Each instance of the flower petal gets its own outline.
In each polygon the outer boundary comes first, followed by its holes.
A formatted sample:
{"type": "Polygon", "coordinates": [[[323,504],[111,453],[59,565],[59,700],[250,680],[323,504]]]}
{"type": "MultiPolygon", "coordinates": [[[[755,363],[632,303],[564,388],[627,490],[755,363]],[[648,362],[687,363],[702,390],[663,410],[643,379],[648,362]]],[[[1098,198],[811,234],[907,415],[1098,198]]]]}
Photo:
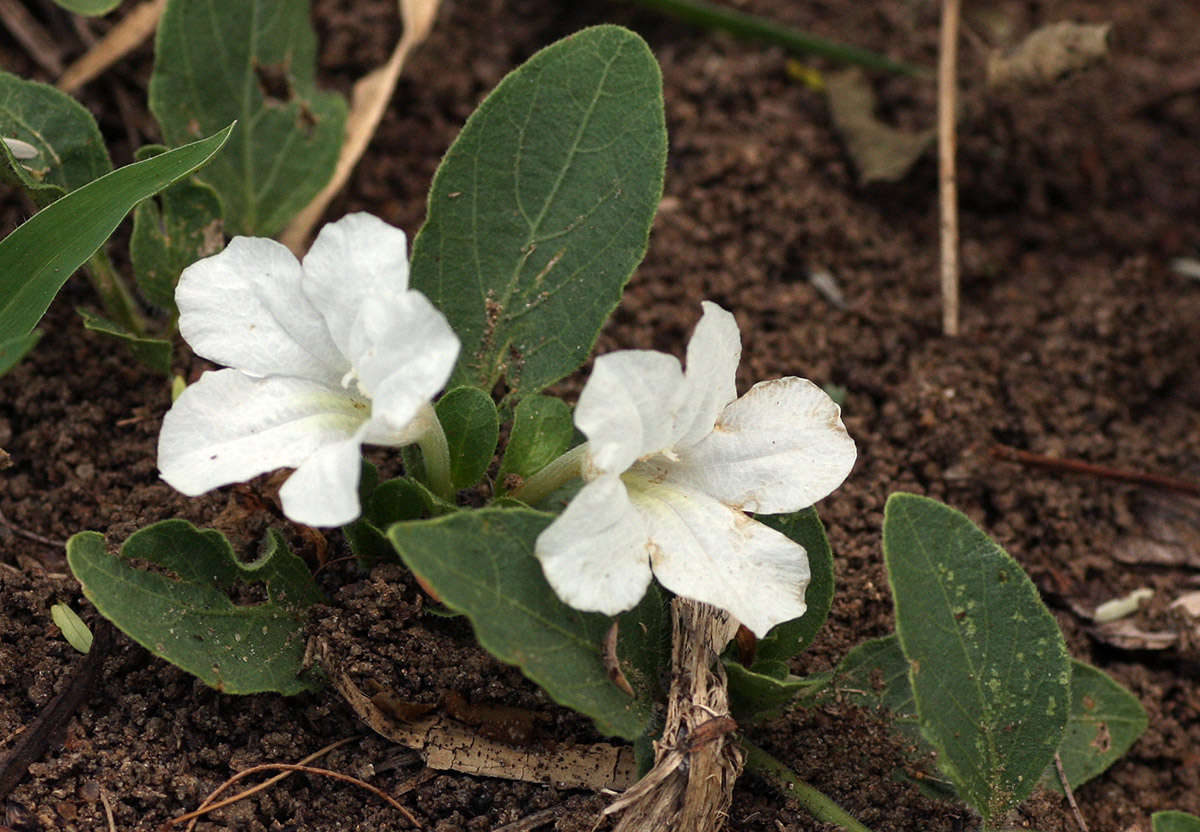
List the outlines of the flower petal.
{"type": "Polygon", "coordinates": [[[350,337],[350,354],[361,387],[373,399],[372,419],[399,433],[448,381],[456,362],[460,347],[458,338],[441,312],[420,292],[409,290],[396,295],[383,295],[364,304],[350,337]]]}
{"type": "Polygon", "coordinates": [[[358,494],[358,488],[362,465],[360,434],[350,438],[328,444],[322,447],[304,461],[282,486],[279,493],[284,514],[293,521],[311,526],[333,527],[350,523],[359,516],[361,509],[358,494]]]}
{"type": "Polygon", "coordinates": [[[652,578],[643,527],[621,480],[616,476],[604,476],[584,485],[564,511],[537,539],[535,551],[548,581],[562,600],[573,608],[612,615],[631,608],[639,602],[652,578]]]}
{"type": "Polygon", "coordinates": [[[574,416],[576,425],[588,438],[591,463],[601,473],[621,473],[644,455],[669,448],[674,437],[674,421],[678,403],[683,395],[684,377],[678,360],[667,354],[651,351],[624,350],[606,354],[596,359],[592,373],[581,394],[574,416]]]}
{"type": "Polygon", "coordinates": [[[206,373],[183,393],[164,417],[158,448],[158,463],[163,479],[178,490],[192,497],[219,486],[241,481],[277,468],[297,466],[324,446],[353,437],[366,420],[368,404],[351,398],[340,389],[303,379],[284,377],[253,378],[233,369],[206,373]]]}
{"type": "Polygon", "coordinates": [[[806,553],[803,547],[776,531],[702,493],[646,480],[631,480],[629,494],[643,520],[650,541],[652,570],[660,582],[672,592],[725,609],[761,638],[776,624],[802,616],[806,609],[804,597],[810,576],[806,553]]]}
{"type": "Polygon", "coordinates": [[[737,398],[735,377],[741,354],[740,333],[734,316],[714,303],[706,301],[702,304],[704,312],[688,344],[685,377],[686,393],[680,407],[673,445],[676,451],[684,450],[698,442],[710,433],[722,410],[737,398]]]}
{"type": "Polygon", "coordinates": [[[846,479],[856,459],[856,449],[841,420],[839,406],[816,385],[805,379],[789,377],[760,383],[724,409],[712,433],[681,455],[680,460],[669,467],[668,479],[710,495],[731,506],[753,512],[768,513],[790,512],[805,508],[828,495],[846,479]]]}
{"type": "Polygon", "coordinates": [[[323,316],[334,341],[345,356],[352,357],[350,343],[357,319],[367,299],[371,302],[403,293],[407,290],[409,267],[405,232],[368,213],[354,213],[323,227],[303,261],[303,290],[323,316]]]}
{"type": "Polygon", "coordinates": [[[286,247],[270,239],[235,237],[222,253],[198,261],[182,271],[175,297],[180,310],[179,329],[195,353],[216,362],[259,376],[285,375],[336,384],[350,367],[331,339],[324,319],[301,290],[302,268],[286,247]]]}

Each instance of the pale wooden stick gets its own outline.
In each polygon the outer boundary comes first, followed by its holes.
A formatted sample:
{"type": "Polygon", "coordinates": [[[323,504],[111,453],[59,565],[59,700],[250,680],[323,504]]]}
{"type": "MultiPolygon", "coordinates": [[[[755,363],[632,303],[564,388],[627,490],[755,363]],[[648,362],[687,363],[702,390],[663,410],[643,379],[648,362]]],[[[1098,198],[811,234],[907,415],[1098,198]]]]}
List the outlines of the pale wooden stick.
{"type": "Polygon", "coordinates": [[[960,0],[943,0],[940,56],[938,74],[938,118],[939,174],[941,217],[941,279],[943,306],[943,330],[945,335],[954,336],[959,335],[959,298],[958,219],[955,157],[956,153],[957,61],[957,46],[960,12],[960,0]]]}
{"type": "Polygon", "coordinates": [[[278,238],[299,257],[306,250],[311,233],[335,195],[342,189],[375,133],[391,98],[403,66],[410,52],[428,37],[440,0],[401,0],[400,4],[404,25],[403,33],[388,61],[357,81],[352,91],[350,111],[347,118],[345,136],[333,176],[321,191],[291,222],[278,238]]]}
{"type": "Polygon", "coordinates": [[[64,71],[56,84],[57,88],[68,93],[76,90],[105,71],[108,67],[133,50],[153,34],[165,7],[167,0],[148,0],[131,11],[91,48],[64,71]]]}

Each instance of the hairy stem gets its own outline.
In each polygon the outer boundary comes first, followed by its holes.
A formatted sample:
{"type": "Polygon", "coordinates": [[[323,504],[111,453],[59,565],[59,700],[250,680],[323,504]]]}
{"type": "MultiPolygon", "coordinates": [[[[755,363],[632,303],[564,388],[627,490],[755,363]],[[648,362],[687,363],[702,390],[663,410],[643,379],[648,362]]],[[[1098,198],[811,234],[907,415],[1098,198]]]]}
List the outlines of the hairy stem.
{"type": "Polygon", "coordinates": [[[825,795],[800,779],[790,768],[767,752],[743,738],[740,743],[746,753],[745,767],[762,777],[779,790],[783,795],[804,807],[813,817],[822,822],[834,824],[852,832],[870,832],[870,830],[825,795]]]}
{"type": "Polygon", "coordinates": [[[101,248],[88,260],[85,271],[94,289],[100,297],[107,316],[114,322],[138,336],[146,336],[146,325],[129,288],[124,279],[113,265],[106,252],[101,248]]]}
{"type": "Polygon", "coordinates": [[[423,421],[423,430],[417,442],[422,454],[425,472],[431,490],[443,499],[450,500],[454,499],[454,490],[450,472],[449,448],[443,427],[432,405],[427,402],[419,413],[417,418],[423,421]]]}
{"type": "Polygon", "coordinates": [[[581,476],[583,463],[587,453],[588,445],[583,443],[568,451],[531,476],[519,487],[511,492],[509,496],[535,506],[551,493],[571,480],[581,476]]]}

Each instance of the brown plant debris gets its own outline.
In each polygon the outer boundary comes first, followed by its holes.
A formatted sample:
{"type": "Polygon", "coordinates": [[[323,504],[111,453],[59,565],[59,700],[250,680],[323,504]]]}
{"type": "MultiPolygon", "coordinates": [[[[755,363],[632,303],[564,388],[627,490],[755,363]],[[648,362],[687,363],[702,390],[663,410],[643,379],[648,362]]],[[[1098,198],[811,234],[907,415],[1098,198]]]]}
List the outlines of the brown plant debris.
{"type": "Polygon", "coordinates": [[[1014,85],[1021,84],[1038,86],[1052,84],[1099,61],[1107,55],[1110,24],[1080,24],[1068,22],[1060,22],[1041,27],[1033,32],[1012,51],[1006,54],[996,51],[989,56],[987,69],[988,83],[992,86],[1014,85]]]}

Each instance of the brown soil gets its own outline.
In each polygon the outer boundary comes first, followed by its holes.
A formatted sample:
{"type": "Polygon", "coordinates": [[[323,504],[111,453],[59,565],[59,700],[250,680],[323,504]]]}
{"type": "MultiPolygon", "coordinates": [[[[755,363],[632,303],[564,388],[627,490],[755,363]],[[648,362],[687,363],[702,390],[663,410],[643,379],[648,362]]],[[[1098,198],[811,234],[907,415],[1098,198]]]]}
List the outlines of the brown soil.
{"type": "MultiPolygon", "coordinates": [[[[1077,794],[1092,829],[1149,829],[1149,813],[1174,807],[1200,814],[1200,695],[1195,625],[1166,605],[1197,579],[1197,531],[1179,499],[1108,481],[1025,469],[987,455],[993,443],[1136,470],[1200,477],[1200,285],[1170,271],[1169,259],[1200,252],[1200,80],[1200,6],[1176,2],[997,2],[973,22],[963,48],[964,120],[960,130],[965,336],[940,337],[934,164],[927,158],[900,184],[861,188],[832,128],[823,96],[789,77],[784,53],[692,29],[621,4],[517,0],[465,3],[447,0],[431,40],[414,58],[377,139],[330,217],[367,209],[412,232],[420,226],[431,173],[465,117],[502,75],[538,48],[584,25],[612,20],[644,34],[663,66],[671,147],[666,192],[649,253],[599,348],[650,347],[680,352],[706,297],[736,312],[745,341],[741,383],[792,373],[846,387],[845,420],[859,447],[861,460],[847,484],[821,506],[837,556],[839,590],[830,622],[796,671],[826,670],[859,641],[891,630],[890,600],[879,547],[883,500],[895,489],[929,494],[967,511],[1023,563],[1053,608],[1075,655],[1098,664],[1136,693],[1150,714],[1150,728],[1128,756],[1077,794]],[[1005,21],[1015,37],[1058,19],[1097,20],[1104,13],[1115,23],[1111,60],[1049,90],[985,95],[978,42],[1005,21]],[[1158,591],[1136,625],[1180,636],[1164,650],[1122,650],[1092,639],[1077,611],[1143,586],[1158,591]],[[1135,563],[1148,538],[1190,537],[1191,565],[1135,563]],[[845,309],[832,305],[807,279],[816,270],[830,271],[846,296],[845,309]]],[[[219,695],[119,636],[101,677],[65,733],[4,802],[0,826],[16,830],[105,829],[104,796],[119,830],[149,830],[197,806],[211,789],[239,769],[261,762],[291,762],[363,729],[333,691],[292,698],[219,695]]],[[[0,381],[0,443],[16,464],[0,476],[0,510],[12,526],[59,542],[82,528],[102,531],[115,543],[148,522],[174,516],[221,528],[246,549],[274,516],[265,484],[188,501],[156,479],[153,449],[168,390],[111,343],[82,330],[71,307],[92,302],[83,285],[69,287],[43,325],[47,335],[30,358],[0,381]]],[[[366,577],[344,563],[320,574],[329,599],[317,625],[354,655],[356,672],[426,702],[453,688],[474,701],[510,703],[547,713],[550,740],[595,740],[587,721],[553,706],[538,689],[476,648],[465,624],[429,615],[403,571],[389,565],[366,577]]],[[[893,776],[903,757],[875,716],[845,708],[789,712],[750,735],[875,830],[973,828],[961,807],[933,803],[893,776]]],[[[91,613],[65,569],[62,550],[0,527],[0,743],[39,714],[80,660],[49,623],[48,605],[65,600],[91,613]]],[[[590,830],[605,797],[449,773],[426,777],[412,755],[369,736],[330,753],[319,764],[365,778],[403,801],[429,829],[483,831],[556,806],[555,830],[590,830]]],[[[201,830],[403,829],[396,811],[348,784],[298,774],[201,822],[201,830]]],[[[802,28],[932,66],[937,42],[936,4],[744,0],[736,5],[802,28]]],[[[340,90],[384,58],[399,33],[392,0],[318,0],[322,78],[340,90]]],[[[124,164],[134,143],[157,139],[140,106],[151,59],[146,50],[83,92],[124,164]]],[[[812,819],[748,776],[735,794],[729,829],[775,831],[815,828],[812,819]]],[[[933,86],[925,81],[876,78],[884,115],[901,126],[926,127],[933,121],[933,86]]],[[[1061,798],[1041,795],[1024,804],[1013,823],[1047,832],[1076,828],[1061,798]]],[[[71,57],[84,48],[73,28],[48,3],[34,4],[71,57]]],[[[0,64],[25,76],[45,77],[4,34],[0,64]]],[[[2,216],[10,229],[23,209],[11,199],[2,216]]],[[[290,529],[299,551],[311,557],[312,545],[290,529]]],[[[331,556],[345,553],[335,533],[331,556]]]]}

